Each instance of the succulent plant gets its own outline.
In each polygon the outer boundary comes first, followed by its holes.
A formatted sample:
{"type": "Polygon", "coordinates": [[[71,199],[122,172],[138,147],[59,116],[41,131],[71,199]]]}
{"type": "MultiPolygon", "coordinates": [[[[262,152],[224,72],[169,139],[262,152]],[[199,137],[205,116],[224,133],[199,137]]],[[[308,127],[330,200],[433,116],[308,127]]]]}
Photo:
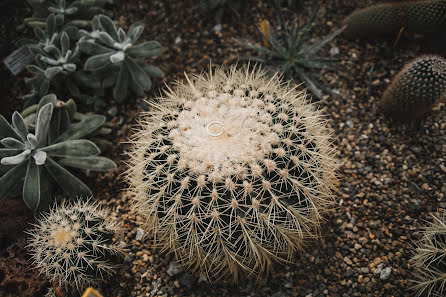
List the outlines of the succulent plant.
{"type": "Polygon", "coordinates": [[[89,27],[91,24],[90,20],[106,2],[105,0],[82,0],[78,1],[70,0],[27,0],[33,10],[33,16],[25,19],[25,24],[35,27],[43,27],[45,24],[45,19],[49,14],[55,14],[58,26],[69,23],[79,27],[89,27]]]}
{"type": "Polygon", "coordinates": [[[444,94],[446,90],[446,60],[440,56],[434,55],[423,55],[406,64],[402,70],[394,77],[391,83],[387,88],[378,104],[380,110],[386,114],[397,120],[411,120],[420,118],[426,115],[444,94]]]}
{"type": "Polygon", "coordinates": [[[84,121],[95,119],[94,124],[97,127],[88,134],[82,135],[79,137],[86,137],[87,139],[92,141],[98,146],[101,151],[103,151],[112,145],[109,141],[103,139],[102,136],[110,134],[114,125],[110,122],[106,122],[105,116],[92,113],[85,114],[77,112],[76,102],[72,99],[67,100],[66,102],[58,100],[56,96],[46,96],[47,99],[42,101],[37,104],[31,105],[21,112],[22,117],[23,117],[27,127],[30,132],[34,132],[35,130],[37,116],[37,112],[42,105],[51,102],[54,108],[50,126],[49,135],[49,140],[55,139],[72,125],[84,121]]]}
{"type": "Polygon", "coordinates": [[[278,1],[274,1],[276,8],[277,16],[280,23],[280,32],[275,32],[274,28],[267,22],[262,22],[267,26],[262,25],[260,31],[263,37],[265,46],[256,45],[246,41],[239,41],[239,44],[246,48],[261,54],[261,56],[256,56],[240,57],[243,59],[260,62],[271,67],[273,73],[279,71],[283,73],[288,77],[295,75],[304,82],[306,86],[317,98],[322,99],[322,90],[329,91],[323,85],[318,82],[318,74],[310,72],[311,69],[332,69],[331,65],[338,60],[317,55],[320,50],[342,32],[344,28],[341,28],[333,32],[318,42],[311,44],[304,44],[318,11],[315,12],[307,25],[301,29],[297,28],[296,22],[293,22],[289,31],[282,15],[278,1]]]}
{"type": "Polygon", "coordinates": [[[98,15],[96,26],[100,26],[101,31],[93,30],[97,35],[84,36],[79,43],[80,50],[90,56],[85,63],[84,70],[93,72],[94,75],[102,78],[102,84],[104,88],[114,84],[113,96],[117,101],[121,102],[126,98],[128,88],[132,89],[136,94],[142,95],[146,89],[150,89],[152,84],[151,77],[163,77],[163,72],[157,67],[150,65],[146,65],[144,60],[161,54],[165,49],[156,41],[148,41],[140,44],[136,44],[143,30],[143,26],[137,23],[130,26],[127,35],[122,28],[117,29],[111,19],[104,15],[98,15]]]}
{"type": "MultiPolygon", "coordinates": [[[[51,38],[47,42],[46,34],[43,34],[40,39],[44,39],[46,43],[31,43],[27,45],[36,58],[36,65],[27,65],[27,69],[34,77],[25,79],[25,82],[31,86],[33,90],[31,94],[27,95],[24,99],[28,101],[27,105],[36,103],[36,99],[40,98],[48,93],[55,92],[62,96],[70,96],[83,99],[84,93],[83,89],[100,89],[100,81],[95,77],[78,68],[81,62],[79,57],[80,53],[77,45],[72,48],[70,39],[66,30],[59,33],[53,33],[51,38]],[[59,41],[60,47],[55,46],[54,40],[59,41]]],[[[53,23],[55,18],[53,14],[48,17],[47,23],[53,23]]],[[[41,29],[36,28],[36,35],[41,35],[41,29]]],[[[53,27],[48,27],[47,32],[54,32],[53,27]]]]}
{"type": "Polygon", "coordinates": [[[122,242],[118,242],[116,237],[120,232],[120,225],[110,218],[110,213],[92,201],[79,201],[72,203],[65,202],[59,206],[54,206],[49,213],[44,214],[37,222],[33,229],[27,232],[30,236],[28,247],[32,254],[33,261],[36,268],[46,275],[49,280],[56,281],[61,287],[68,288],[75,287],[80,291],[87,285],[96,283],[108,275],[114,274],[117,266],[113,261],[125,250],[122,242]]]}
{"type": "Polygon", "coordinates": [[[271,263],[287,260],[311,238],[317,237],[321,218],[334,198],[333,191],[336,186],[334,150],[330,143],[330,136],[320,112],[308,103],[305,92],[298,92],[282,82],[278,75],[268,78],[262,70],[239,70],[234,67],[229,70],[219,69],[208,75],[201,75],[192,80],[187,77],[188,84],[181,83],[173,90],[169,90],[159,104],[152,103],[153,109],[141,120],[142,128],[134,137],[127,176],[134,198],[134,208],[146,221],[146,233],[155,236],[155,242],[164,250],[173,251],[180,262],[193,271],[205,272],[210,280],[223,279],[230,275],[235,282],[239,278],[256,276],[271,270],[271,263]]]}
{"type": "Polygon", "coordinates": [[[446,293],[445,283],[446,285],[446,212],[444,212],[439,216],[433,215],[433,221],[429,226],[425,227],[422,238],[416,244],[413,255],[411,260],[414,264],[414,273],[417,279],[415,281],[416,285],[412,288],[418,291],[416,296],[428,296],[437,297],[444,296],[446,293]]]}
{"type": "Polygon", "coordinates": [[[42,98],[37,114],[35,133],[30,133],[23,118],[18,112],[14,112],[12,119],[12,125],[7,122],[4,117],[0,115],[0,139],[4,148],[0,148],[0,185],[0,199],[2,199],[16,187],[21,186],[25,204],[32,210],[36,210],[42,200],[48,203],[53,194],[53,185],[57,184],[71,197],[81,196],[88,197],[92,195],[91,189],[63,167],[65,166],[96,171],[107,171],[115,168],[116,164],[111,160],[97,155],[101,152],[93,142],[81,138],[98,128],[98,121],[102,126],[104,119],[96,117],[92,117],[78,123],[68,126],[65,131],[56,137],[48,131],[55,131],[54,124],[58,124],[56,120],[52,122],[54,105],[50,101],[56,100],[52,94],[42,98]]]}
{"type": "Polygon", "coordinates": [[[379,4],[355,11],[346,18],[343,23],[347,25],[345,32],[345,36],[372,36],[384,34],[392,34],[396,35],[402,28],[406,31],[417,33],[423,33],[431,31],[440,31],[446,27],[446,2],[442,0],[428,0],[426,1],[414,1],[394,2],[379,4]]]}

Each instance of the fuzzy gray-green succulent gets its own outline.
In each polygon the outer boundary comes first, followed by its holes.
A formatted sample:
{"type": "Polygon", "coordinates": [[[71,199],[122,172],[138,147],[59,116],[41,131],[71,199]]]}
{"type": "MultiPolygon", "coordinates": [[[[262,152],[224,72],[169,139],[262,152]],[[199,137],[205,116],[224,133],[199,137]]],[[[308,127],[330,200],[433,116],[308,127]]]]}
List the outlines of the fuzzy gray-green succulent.
{"type": "Polygon", "coordinates": [[[105,0],[82,0],[78,1],[68,0],[27,0],[28,4],[33,8],[33,16],[25,19],[25,24],[34,27],[44,27],[45,23],[45,18],[50,14],[55,14],[58,25],[66,24],[68,23],[73,24],[79,27],[89,27],[91,23],[90,19],[93,17],[106,2],[105,0]]]}
{"type": "Polygon", "coordinates": [[[154,66],[145,64],[145,59],[160,55],[165,49],[156,41],[148,41],[140,44],[136,44],[143,30],[143,26],[138,23],[132,25],[129,29],[127,35],[122,28],[116,29],[116,26],[110,18],[104,15],[100,15],[92,22],[95,23],[93,30],[94,34],[84,36],[80,39],[79,46],[80,50],[90,56],[84,66],[85,71],[90,71],[97,77],[101,78],[103,88],[114,85],[113,96],[117,101],[122,102],[127,96],[129,88],[139,95],[143,95],[144,91],[150,89],[152,84],[151,77],[161,78],[165,75],[160,69],[154,66]]]}
{"type": "Polygon", "coordinates": [[[107,171],[115,168],[116,164],[112,160],[98,156],[100,150],[93,142],[81,138],[96,129],[99,118],[90,118],[77,124],[69,125],[64,132],[56,137],[52,137],[49,131],[54,129],[53,112],[54,108],[51,102],[55,100],[55,95],[48,95],[41,99],[41,103],[38,110],[34,133],[30,133],[22,116],[18,112],[14,112],[12,119],[12,125],[8,123],[4,117],[0,115],[0,139],[4,148],[0,148],[0,185],[0,199],[4,198],[18,186],[22,187],[23,198],[26,205],[33,210],[37,210],[41,202],[48,202],[53,195],[54,185],[58,185],[71,197],[81,196],[88,197],[92,195],[91,189],[66,169],[63,167],[69,167],[99,171],[107,171]]]}
{"type": "Polygon", "coordinates": [[[40,41],[33,43],[29,43],[28,47],[35,56],[36,64],[27,66],[27,69],[34,77],[25,79],[26,84],[32,85],[33,92],[24,97],[25,101],[31,100],[27,105],[35,103],[37,99],[42,97],[52,92],[68,97],[81,98],[84,96],[84,89],[100,89],[100,81],[88,73],[84,72],[81,65],[79,46],[73,44],[70,40],[69,34],[65,31],[59,33],[55,27],[55,15],[50,15],[47,19],[47,27],[46,32],[36,27],[36,35],[40,41]]]}

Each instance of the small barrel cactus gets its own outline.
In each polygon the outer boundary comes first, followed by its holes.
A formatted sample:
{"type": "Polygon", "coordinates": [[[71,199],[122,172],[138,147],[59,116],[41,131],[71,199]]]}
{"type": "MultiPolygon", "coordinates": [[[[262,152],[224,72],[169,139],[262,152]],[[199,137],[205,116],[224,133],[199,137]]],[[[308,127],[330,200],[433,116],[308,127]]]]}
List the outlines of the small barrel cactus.
{"type": "Polygon", "coordinates": [[[111,220],[109,212],[101,208],[92,201],[79,201],[69,203],[65,202],[61,205],[54,207],[38,221],[34,228],[27,232],[30,236],[28,248],[31,252],[34,265],[51,280],[57,282],[61,287],[68,288],[76,287],[79,291],[89,284],[93,284],[107,275],[113,274],[117,265],[112,262],[125,250],[123,242],[118,242],[115,235],[119,235],[120,227],[115,221],[111,220]]]}
{"type": "Polygon", "coordinates": [[[415,268],[416,284],[413,288],[418,291],[416,296],[420,296],[424,293],[428,296],[434,296],[436,297],[445,296],[446,292],[445,284],[446,282],[446,212],[443,212],[443,214],[439,216],[433,216],[434,220],[430,225],[425,228],[423,236],[419,242],[417,242],[412,259],[415,268]]]}
{"type": "Polygon", "coordinates": [[[416,1],[396,2],[379,4],[355,11],[343,21],[348,26],[344,32],[347,36],[371,36],[385,34],[397,34],[401,28],[409,32],[419,33],[423,33],[431,31],[437,31],[446,28],[446,2],[442,0],[429,0],[427,1],[416,1]]]}
{"type": "Polygon", "coordinates": [[[180,262],[193,271],[206,273],[210,280],[226,279],[231,275],[233,282],[245,277],[258,276],[269,271],[272,263],[289,260],[295,251],[301,249],[307,239],[317,237],[321,216],[328,208],[334,197],[332,192],[336,186],[334,150],[330,143],[329,132],[321,115],[306,101],[306,93],[297,91],[283,84],[277,75],[269,79],[261,70],[239,70],[234,67],[229,70],[220,69],[206,76],[199,76],[185,84],[181,83],[160,100],[160,105],[152,104],[154,109],[142,120],[142,129],[135,137],[128,176],[137,212],[146,219],[148,233],[154,236],[158,244],[164,249],[173,251],[180,262]]]}
{"type": "Polygon", "coordinates": [[[446,60],[440,56],[434,55],[425,55],[417,58],[405,66],[394,78],[385,91],[378,105],[381,110],[386,114],[397,120],[401,120],[408,121],[422,117],[427,114],[446,91],[446,60]]]}

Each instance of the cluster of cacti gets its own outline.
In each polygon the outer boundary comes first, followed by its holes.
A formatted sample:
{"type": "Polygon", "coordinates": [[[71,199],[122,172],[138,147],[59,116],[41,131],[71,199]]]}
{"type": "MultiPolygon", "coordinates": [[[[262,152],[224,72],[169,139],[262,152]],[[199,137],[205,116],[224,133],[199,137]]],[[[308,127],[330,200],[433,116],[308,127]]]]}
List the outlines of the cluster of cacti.
{"type": "Polygon", "coordinates": [[[91,189],[63,167],[69,167],[102,171],[107,171],[115,168],[116,164],[112,160],[97,156],[100,152],[99,148],[92,142],[81,138],[91,133],[104,123],[105,119],[93,116],[74,125],[63,126],[65,122],[59,122],[60,118],[53,117],[54,106],[57,101],[54,95],[49,95],[41,98],[35,121],[34,133],[30,133],[21,113],[15,112],[12,117],[12,125],[7,122],[4,117],[0,115],[0,139],[4,148],[0,148],[0,185],[0,199],[4,198],[9,192],[22,188],[24,202],[31,210],[36,210],[41,202],[48,203],[53,194],[53,185],[57,184],[71,197],[81,196],[88,197],[92,195],[91,189]]]}
{"type": "Polygon", "coordinates": [[[446,292],[446,211],[440,217],[433,216],[434,221],[428,226],[424,230],[422,238],[417,242],[412,259],[413,264],[414,262],[415,275],[417,279],[413,288],[418,291],[417,296],[425,295],[438,297],[445,296],[446,292]]]}
{"type": "Polygon", "coordinates": [[[308,239],[316,237],[321,217],[333,199],[332,191],[335,187],[335,169],[334,150],[330,143],[330,136],[321,115],[307,101],[305,92],[293,90],[276,76],[269,78],[260,70],[238,70],[234,67],[229,70],[220,69],[206,76],[198,76],[187,84],[182,83],[160,100],[160,105],[152,104],[153,108],[142,120],[142,129],[135,136],[128,175],[128,179],[134,194],[135,209],[145,219],[148,233],[154,236],[158,245],[175,253],[178,260],[194,271],[204,271],[211,280],[220,279],[232,274],[233,280],[248,276],[257,276],[270,270],[272,263],[290,259],[294,252],[302,247],[308,239]]]}
{"type": "Polygon", "coordinates": [[[51,280],[57,282],[59,286],[66,288],[74,287],[79,290],[102,279],[106,276],[114,274],[116,266],[112,260],[124,252],[124,244],[116,239],[120,232],[120,226],[110,218],[110,213],[91,201],[79,201],[74,203],[65,203],[54,207],[47,213],[40,218],[34,228],[27,232],[30,236],[28,248],[31,252],[34,265],[51,280]]]}
{"type": "Polygon", "coordinates": [[[444,94],[446,90],[446,60],[440,56],[434,55],[425,55],[417,58],[405,66],[393,79],[391,83],[387,88],[378,104],[379,108],[386,114],[397,120],[411,120],[419,118],[427,114],[437,102],[444,94]]]}
{"type": "Polygon", "coordinates": [[[425,1],[416,1],[396,2],[379,4],[355,11],[344,20],[344,24],[348,26],[345,31],[346,36],[373,36],[383,34],[392,34],[396,35],[402,29],[409,32],[422,33],[433,31],[440,31],[446,28],[446,2],[443,0],[429,0],[425,1]]]}
{"type": "Polygon", "coordinates": [[[114,86],[114,98],[121,102],[126,98],[129,88],[139,95],[143,95],[144,91],[151,88],[151,78],[161,78],[164,74],[159,68],[145,63],[145,59],[161,54],[165,49],[156,41],[149,41],[137,44],[138,39],[143,31],[143,25],[134,23],[129,29],[128,35],[121,29],[117,30],[112,20],[104,15],[95,16],[91,23],[91,30],[81,30],[72,23],[61,25],[56,14],[51,14],[46,19],[45,28],[35,28],[36,40],[23,40],[21,43],[26,45],[34,55],[36,59],[36,65],[28,65],[27,69],[33,76],[25,80],[32,88],[31,93],[24,96],[25,107],[38,102],[37,100],[46,94],[54,92],[62,97],[72,97],[88,103],[94,103],[96,108],[104,106],[104,90],[114,86]]]}
{"type": "Polygon", "coordinates": [[[72,0],[27,0],[28,4],[33,8],[33,16],[25,19],[25,24],[35,27],[45,27],[45,19],[51,14],[55,14],[58,25],[69,23],[79,27],[86,27],[90,26],[92,17],[97,14],[99,10],[107,1],[105,0],[90,0],[86,1],[84,0],[80,1],[72,0]]]}
{"type": "Polygon", "coordinates": [[[85,63],[84,69],[88,71],[92,71],[93,76],[101,78],[104,85],[110,84],[114,84],[113,97],[120,102],[126,98],[128,87],[140,96],[152,85],[150,77],[162,78],[164,74],[160,69],[154,66],[145,64],[145,59],[151,58],[160,54],[165,50],[157,41],[148,41],[140,44],[136,44],[143,30],[143,26],[137,23],[130,26],[127,35],[121,27],[117,30],[112,20],[108,17],[104,15],[99,15],[93,19],[93,34],[89,34],[81,31],[84,35],[80,40],[79,44],[80,50],[90,56],[85,63]]]}
{"type": "Polygon", "coordinates": [[[280,21],[280,30],[278,33],[266,20],[262,22],[260,30],[263,37],[263,42],[264,46],[257,45],[247,41],[239,41],[240,45],[260,54],[260,56],[256,56],[240,57],[243,59],[260,62],[270,67],[273,73],[280,71],[290,78],[296,75],[317,98],[322,99],[322,91],[329,91],[318,81],[320,74],[310,70],[319,69],[332,69],[333,62],[337,62],[336,59],[319,56],[318,52],[344,30],[344,27],[336,30],[324,38],[316,42],[310,44],[305,42],[308,36],[308,34],[318,12],[318,10],[315,12],[309,22],[302,28],[298,28],[297,22],[293,22],[289,29],[283,18],[280,8],[279,1],[274,0],[275,10],[280,21]]]}

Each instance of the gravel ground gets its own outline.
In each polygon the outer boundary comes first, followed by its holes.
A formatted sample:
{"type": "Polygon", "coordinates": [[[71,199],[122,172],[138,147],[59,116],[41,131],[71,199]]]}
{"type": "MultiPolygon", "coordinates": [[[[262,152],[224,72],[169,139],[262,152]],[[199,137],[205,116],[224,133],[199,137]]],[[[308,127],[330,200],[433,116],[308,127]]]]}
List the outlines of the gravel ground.
{"type": "MultiPolygon", "coordinates": [[[[340,191],[338,200],[323,226],[321,239],[310,243],[303,253],[295,256],[293,264],[280,266],[268,277],[257,282],[249,281],[235,286],[224,284],[209,284],[205,278],[185,273],[170,255],[153,250],[151,238],[140,238],[142,220],[128,208],[131,198],[124,190],[126,186],[121,175],[126,169],[123,154],[129,147],[124,143],[130,136],[139,112],[147,107],[142,100],[131,99],[125,106],[119,106],[114,119],[124,118],[123,122],[109,138],[120,145],[105,153],[118,163],[118,170],[105,174],[94,174],[85,181],[95,189],[96,198],[103,204],[110,206],[116,216],[125,226],[125,240],[129,248],[119,274],[100,288],[105,296],[268,296],[274,297],[297,296],[413,296],[410,286],[413,275],[409,264],[411,243],[420,237],[419,227],[432,220],[430,213],[446,207],[446,135],[446,115],[444,102],[437,105],[424,121],[404,125],[392,122],[376,112],[376,103],[390,80],[407,61],[423,53],[433,53],[420,36],[404,36],[396,48],[392,48],[393,38],[383,38],[367,40],[347,40],[341,36],[327,46],[327,52],[340,50],[335,57],[343,60],[336,72],[323,72],[323,80],[335,95],[326,96],[318,105],[324,108],[334,133],[334,142],[339,151],[340,169],[340,191]],[[370,80],[370,68],[374,69],[370,80]]],[[[184,77],[183,72],[194,73],[208,69],[211,60],[213,66],[235,62],[236,55],[243,52],[237,47],[234,36],[257,42],[261,39],[256,27],[263,18],[272,19],[273,11],[259,1],[250,1],[249,9],[238,16],[229,14],[222,19],[221,31],[214,31],[216,23],[213,16],[200,14],[193,6],[193,1],[144,1],[128,0],[120,9],[115,11],[121,25],[125,26],[142,19],[146,25],[144,39],[158,39],[168,50],[153,62],[165,71],[167,77],[150,91],[148,98],[155,98],[163,84],[184,77]]],[[[355,1],[332,0],[322,5],[313,30],[313,37],[320,37],[341,26],[342,19],[355,9],[373,3],[367,0],[355,1]]],[[[300,13],[285,11],[286,16],[301,16],[306,21],[317,6],[306,5],[300,13]]]]}

